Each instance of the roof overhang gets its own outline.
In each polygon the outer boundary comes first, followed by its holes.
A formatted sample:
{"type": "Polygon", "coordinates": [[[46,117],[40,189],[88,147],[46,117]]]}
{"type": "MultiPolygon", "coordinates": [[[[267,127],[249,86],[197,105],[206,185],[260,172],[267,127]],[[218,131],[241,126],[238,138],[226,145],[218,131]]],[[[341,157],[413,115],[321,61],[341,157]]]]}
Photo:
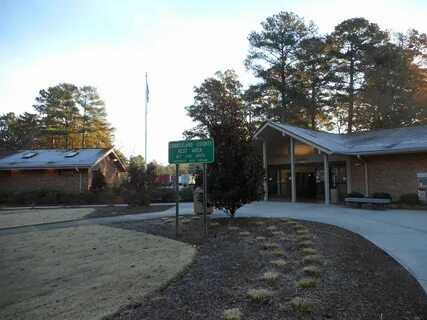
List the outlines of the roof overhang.
{"type": "Polygon", "coordinates": [[[116,164],[120,171],[125,172],[127,171],[124,165],[121,161],[120,159],[115,152],[113,148],[112,148],[107,151],[92,164],[91,168],[93,168],[95,166],[111,154],[112,154],[117,161],[115,161],[116,164]]]}
{"type": "Polygon", "coordinates": [[[253,139],[260,139],[259,136],[266,128],[270,127],[277,130],[283,134],[285,134],[293,138],[311,146],[329,155],[333,154],[334,153],[330,150],[326,148],[302,137],[279,126],[273,122],[269,121],[267,121],[256,130],[253,136],[253,139]]]}

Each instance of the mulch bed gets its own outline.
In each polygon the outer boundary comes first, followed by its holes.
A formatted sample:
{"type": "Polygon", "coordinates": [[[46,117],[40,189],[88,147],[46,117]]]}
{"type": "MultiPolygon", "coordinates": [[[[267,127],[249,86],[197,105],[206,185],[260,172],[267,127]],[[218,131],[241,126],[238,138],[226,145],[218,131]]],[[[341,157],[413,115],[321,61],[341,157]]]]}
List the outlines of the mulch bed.
{"type": "Polygon", "coordinates": [[[98,208],[93,212],[85,216],[85,218],[90,218],[107,217],[125,215],[135,214],[148,213],[164,211],[168,209],[173,207],[173,205],[156,205],[152,206],[132,207],[121,207],[117,206],[105,207],[98,208]]]}
{"type": "MultiPolygon", "coordinates": [[[[362,237],[340,228],[320,223],[293,220],[254,218],[210,219],[209,236],[205,241],[202,235],[202,219],[181,219],[179,240],[198,246],[198,255],[193,265],[180,277],[172,281],[168,286],[139,304],[126,307],[108,319],[221,319],[225,309],[239,308],[244,319],[408,319],[414,320],[427,319],[427,296],[414,277],[383,251],[362,237]],[[320,262],[308,263],[304,260],[307,255],[303,253],[302,239],[304,226],[308,231],[308,237],[312,243],[310,247],[316,249],[320,262]],[[320,273],[309,277],[315,279],[316,287],[303,289],[299,285],[299,281],[307,277],[302,268],[315,265],[320,273]],[[260,301],[251,301],[247,295],[248,289],[266,288],[272,295],[260,301]],[[299,296],[312,304],[307,311],[294,310],[291,301],[299,296]],[[260,278],[267,270],[280,273],[276,282],[268,283],[260,278]],[[285,256],[279,258],[274,250],[265,248],[265,243],[275,243],[285,256]],[[283,258],[288,264],[284,269],[273,266],[270,261],[283,258]],[[249,235],[239,234],[248,230],[249,235]],[[255,239],[261,236],[267,239],[255,239]]],[[[130,229],[175,238],[174,223],[157,219],[138,222],[112,224],[116,227],[130,229]]]]}

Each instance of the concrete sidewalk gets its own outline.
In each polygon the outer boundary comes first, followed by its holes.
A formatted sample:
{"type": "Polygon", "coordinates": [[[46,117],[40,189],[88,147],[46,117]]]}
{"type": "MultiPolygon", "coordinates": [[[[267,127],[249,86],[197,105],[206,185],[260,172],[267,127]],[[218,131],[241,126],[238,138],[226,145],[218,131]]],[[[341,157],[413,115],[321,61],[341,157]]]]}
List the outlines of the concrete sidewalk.
{"type": "MultiPolygon", "coordinates": [[[[427,211],[403,210],[369,210],[348,208],[336,205],[327,205],[315,203],[268,202],[256,202],[245,206],[238,210],[237,217],[257,216],[262,217],[286,217],[321,222],[336,225],[359,234],[377,245],[393,257],[415,276],[427,293],[427,211]]],[[[165,211],[145,214],[89,219],[32,226],[0,230],[0,235],[12,234],[40,230],[45,230],[83,225],[107,223],[125,221],[135,221],[175,215],[175,207],[165,211]]],[[[181,203],[180,208],[180,214],[193,214],[193,203],[181,203]]],[[[219,217],[226,216],[221,211],[215,210],[212,216],[219,217]]]]}

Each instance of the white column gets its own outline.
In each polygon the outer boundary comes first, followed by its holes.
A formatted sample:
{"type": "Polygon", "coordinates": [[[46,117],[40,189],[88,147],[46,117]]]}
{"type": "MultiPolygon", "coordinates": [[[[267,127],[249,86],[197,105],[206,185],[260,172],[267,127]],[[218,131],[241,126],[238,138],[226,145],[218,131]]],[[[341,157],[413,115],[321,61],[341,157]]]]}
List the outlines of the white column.
{"type": "Polygon", "coordinates": [[[328,156],[325,152],[324,157],[324,179],[325,197],[325,204],[329,204],[330,202],[330,194],[329,175],[329,169],[328,156]]]}
{"type": "Polygon", "coordinates": [[[294,144],[294,140],[291,136],[290,138],[290,145],[291,165],[291,194],[292,202],[296,202],[296,186],[295,169],[295,165],[294,144]]]}
{"type": "Polygon", "coordinates": [[[369,197],[369,190],[368,173],[368,164],[366,160],[364,161],[365,181],[365,197],[369,197]]]}
{"type": "Polygon", "coordinates": [[[347,193],[351,193],[352,191],[351,174],[351,160],[349,157],[346,161],[346,171],[347,193]]]}
{"type": "Polygon", "coordinates": [[[268,199],[268,175],[267,152],[267,141],[265,140],[263,140],[263,166],[265,171],[264,188],[264,200],[267,201],[268,199]]]}

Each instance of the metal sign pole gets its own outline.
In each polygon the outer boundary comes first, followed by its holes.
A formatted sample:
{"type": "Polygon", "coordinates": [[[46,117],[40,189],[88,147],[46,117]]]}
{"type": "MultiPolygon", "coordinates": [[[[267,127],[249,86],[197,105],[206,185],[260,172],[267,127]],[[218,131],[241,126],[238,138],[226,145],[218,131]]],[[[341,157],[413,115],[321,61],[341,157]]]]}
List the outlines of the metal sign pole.
{"type": "Polygon", "coordinates": [[[179,164],[176,164],[176,177],[175,181],[176,191],[176,237],[178,237],[178,233],[179,217],[179,175],[178,177],[179,171],[179,164]]]}
{"type": "Polygon", "coordinates": [[[206,163],[203,163],[203,206],[204,224],[204,237],[207,238],[207,168],[206,170],[207,166],[206,163]]]}

